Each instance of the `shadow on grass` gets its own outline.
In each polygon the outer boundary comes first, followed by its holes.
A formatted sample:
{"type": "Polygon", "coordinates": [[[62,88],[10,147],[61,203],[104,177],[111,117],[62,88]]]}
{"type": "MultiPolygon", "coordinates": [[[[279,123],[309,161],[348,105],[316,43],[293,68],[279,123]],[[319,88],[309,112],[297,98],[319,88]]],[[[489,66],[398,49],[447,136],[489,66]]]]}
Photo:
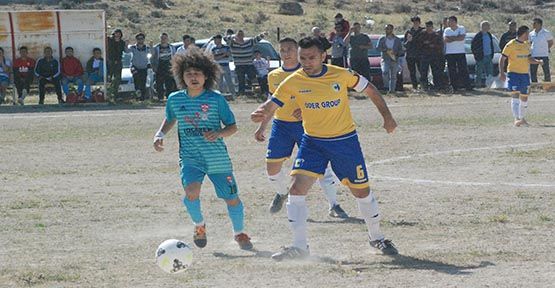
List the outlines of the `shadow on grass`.
{"type": "Polygon", "coordinates": [[[342,224],[340,223],[347,224],[365,224],[364,219],[362,219],[354,217],[349,217],[344,219],[336,218],[332,220],[319,220],[307,219],[307,222],[311,223],[324,224],[342,224]]]}
{"type": "MultiPolygon", "coordinates": [[[[438,261],[417,258],[415,257],[398,254],[399,255],[383,256],[393,259],[389,262],[381,262],[380,264],[393,269],[425,270],[429,270],[452,275],[462,275],[471,274],[473,271],[468,271],[495,265],[494,263],[487,261],[482,261],[477,265],[458,265],[446,263],[438,261]]],[[[362,272],[370,269],[370,267],[366,266],[364,267],[356,267],[352,269],[358,272],[362,272]]]]}
{"type": "Polygon", "coordinates": [[[266,251],[262,251],[255,249],[253,249],[245,252],[254,252],[253,254],[243,255],[233,255],[222,252],[214,252],[213,255],[214,256],[218,258],[228,259],[229,260],[245,258],[271,258],[271,255],[275,253],[276,252],[266,251]]]}

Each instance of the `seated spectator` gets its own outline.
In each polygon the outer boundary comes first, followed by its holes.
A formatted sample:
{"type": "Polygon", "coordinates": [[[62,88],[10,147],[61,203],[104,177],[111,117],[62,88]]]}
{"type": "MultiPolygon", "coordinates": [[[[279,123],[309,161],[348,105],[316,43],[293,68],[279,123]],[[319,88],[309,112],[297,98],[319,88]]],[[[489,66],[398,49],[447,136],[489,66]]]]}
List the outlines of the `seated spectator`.
{"type": "Polygon", "coordinates": [[[66,97],[69,93],[69,84],[73,83],[78,85],[77,94],[81,96],[83,92],[84,85],[83,78],[84,71],[80,60],[74,57],[74,49],[71,47],[67,47],[65,50],[66,57],[61,59],[62,67],[62,87],[66,97]]]}
{"type": "Polygon", "coordinates": [[[399,73],[400,69],[398,62],[400,57],[404,54],[403,45],[401,39],[394,34],[393,35],[394,26],[391,24],[387,24],[385,28],[386,35],[381,37],[378,42],[377,48],[382,54],[381,67],[382,65],[382,73],[384,84],[385,89],[390,93],[394,93],[396,89],[397,79],[397,74],[399,73]]]}
{"type": "Polygon", "coordinates": [[[33,72],[32,72],[36,64],[34,59],[28,56],[28,48],[25,46],[21,46],[19,49],[20,57],[14,61],[14,82],[16,87],[18,98],[18,103],[24,106],[24,100],[28,94],[30,90],[30,85],[32,84],[34,76],[33,72]]]}
{"type": "Polygon", "coordinates": [[[45,55],[36,62],[35,70],[35,75],[39,80],[39,105],[43,105],[46,92],[46,84],[50,84],[54,85],[58,100],[58,103],[61,104],[65,103],[62,95],[61,84],[60,82],[61,78],[61,66],[58,60],[53,57],[53,51],[51,47],[46,47],[43,51],[45,55]]]}
{"type": "Polygon", "coordinates": [[[85,88],[85,98],[88,102],[92,100],[92,95],[91,86],[99,82],[104,82],[104,61],[102,57],[102,53],[100,48],[93,48],[93,55],[88,61],[86,65],[87,80],[87,84],[85,88]]]}
{"type": "Polygon", "coordinates": [[[268,80],[267,78],[269,71],[270,64],[268,59],[262,58],[262,55],[260,51],[256,50],[254,53],[255,59],[253,60],[253,64],[256,69],[257,75],[257,79],[260,86],[261,91],[262,95],[267,97],[269,95],[268,80]]]}
{"type": "Polygon", "coordinates": [[[0,47],[0,106],[4,101],[7,87],[8,87],[10,82],[11,64],[10,60],[5,57],[3,48],[0,47]]]}

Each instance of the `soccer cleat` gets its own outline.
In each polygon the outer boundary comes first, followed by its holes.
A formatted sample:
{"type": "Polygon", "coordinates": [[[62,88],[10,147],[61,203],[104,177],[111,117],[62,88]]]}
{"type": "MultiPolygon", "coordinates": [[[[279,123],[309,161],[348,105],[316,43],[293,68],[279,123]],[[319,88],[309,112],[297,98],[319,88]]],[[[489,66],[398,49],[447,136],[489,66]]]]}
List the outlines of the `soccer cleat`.
{"type": "Polygon", "coordinates": [[[384,255],[394,255],[398,254],[398,251],[391,240],[381,239],[383,240],[379,240],[369,241],[371,247],[372,247],[384,255]]]}
{"type": "Polygon", "coordinates": [[[282,195],[278,193],[276,193],[274,198],[270,206],[270,213],[274,214],[278,212],[282,209],[283,205],[287,199],[287,195],[282,195]]]}
{"type": "Polygon", "coordinates": [[[245,250],[251,250],[253,249],[253,245],[251,241],[250,242],[250,238],[247,234],[243,233],[234,236],[235,241],[239,244],[240,249],[245,250]]]}
{"type": "Polygon", "coordinates": [[[207,244],[206,229],[206,225],[203,225],[199,226],[195,226],[195,229],[193,237],[194,243],[198,248],[204,248],[207,244]]]}
{"type": "Polygon", "coordinates": [[[337,218],[341,218],[344,219],[349,218],[348,214],[341,208],[339,204],[335,204],[334,206],[330,208],[329,212],[329,216],[337,218]]]}
{"type": "Polygon", "coordinates": [[[303,250],[299,248],[291,246],[292,247],[282,247],[282,250],[276,253],[271,256],[275,261],[281,261],[285,259],[302,259],[307,258],[310,254],[310,253],[307,246],[307,250],[303,250]]]}

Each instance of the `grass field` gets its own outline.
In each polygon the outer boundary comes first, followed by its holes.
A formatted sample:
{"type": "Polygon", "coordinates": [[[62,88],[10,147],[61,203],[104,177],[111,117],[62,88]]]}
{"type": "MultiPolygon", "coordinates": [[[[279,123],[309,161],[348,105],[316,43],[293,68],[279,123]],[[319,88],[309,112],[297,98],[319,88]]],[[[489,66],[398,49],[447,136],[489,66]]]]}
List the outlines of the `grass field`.
{"type": "Polygon", "coordinates": [[[370,254],[364,225],[360,220],[353,197],[341,186],[338,198],[353,218],[346,222],[327,217],[327,204],[319,188],[314,187],[309,196],[309,233],[312,256],[309,261],[276,263],[268,257],[283,245],[290,245],[290,235],[285,210],[275,216],[268,215],[267,206],[274,195],[265,177],[264,162],[265,144],[256,143],[252,135],[255,127],[247,118],[257,104],[242,102],[232,103],[240,131],[227,140],[242,198],[246,207],[246,224],[257,252],[240,251],[233,240],[225,206],[216,196],[208,180],[201,197],[208,230],[208,246],[201,250],[194,247],[194,264],[187,272],[177,275],[164,274],[154,263],[155,248],[165,239],[176,238],[192,243],[192,227],[181,203],[182,192],[178,172],[176,135],[173,131],[168,137],[164,154],[153,152],[151,140],[163,116],[162,106],[93,106],[70,108],[0,107],[0,283],[0,287],[368,287],[549,287],[555,282],[553,240],[555,228],[555,95],[535,93],[530,97],[528,112],[531,127],[519,128],[512,127],[508,97],[496,92],[476,92],[471,94],[436,97],[413,95],[406,98],[386,98],[400,126],[396,134],[388,136],[380,127],[381,119],[369,100],[351,101],[363,149],[383,216],[383,230],[397,245],[401,254],[392,258],[370,254]]]}

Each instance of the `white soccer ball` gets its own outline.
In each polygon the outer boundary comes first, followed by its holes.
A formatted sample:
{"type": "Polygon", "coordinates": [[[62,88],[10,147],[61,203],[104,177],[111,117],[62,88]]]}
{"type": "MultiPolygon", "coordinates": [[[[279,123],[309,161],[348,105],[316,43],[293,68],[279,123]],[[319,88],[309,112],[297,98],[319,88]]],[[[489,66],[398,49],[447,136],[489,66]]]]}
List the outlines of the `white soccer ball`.
{"type": "Polygon", "coordinates": [[[159,267],[166,272],[171,274],[178,273],[185,271],[192,263],[193,257],[193,252],[190,246],[184,242],[179,240],[173,239],[169,239],[160,244],[156,252],[156,262],[159,267]]]}

